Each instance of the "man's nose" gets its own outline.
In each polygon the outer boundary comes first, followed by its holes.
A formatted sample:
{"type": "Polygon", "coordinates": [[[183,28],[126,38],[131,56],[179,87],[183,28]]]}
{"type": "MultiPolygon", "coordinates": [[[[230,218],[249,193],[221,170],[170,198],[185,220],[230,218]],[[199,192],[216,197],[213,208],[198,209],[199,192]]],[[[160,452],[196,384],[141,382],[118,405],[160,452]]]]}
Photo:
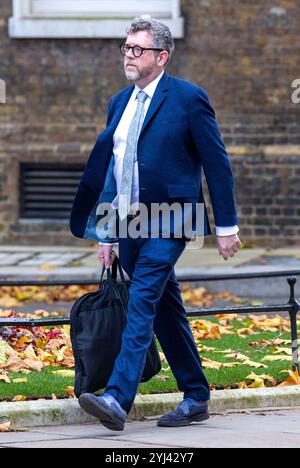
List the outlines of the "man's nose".
{"type": "Polygon", "coordinates": [[[126,56],[131,58],[135,58],[134,53],[133,55],[133,50],[131,49],[129,49],[126,54],[126,56]]]}

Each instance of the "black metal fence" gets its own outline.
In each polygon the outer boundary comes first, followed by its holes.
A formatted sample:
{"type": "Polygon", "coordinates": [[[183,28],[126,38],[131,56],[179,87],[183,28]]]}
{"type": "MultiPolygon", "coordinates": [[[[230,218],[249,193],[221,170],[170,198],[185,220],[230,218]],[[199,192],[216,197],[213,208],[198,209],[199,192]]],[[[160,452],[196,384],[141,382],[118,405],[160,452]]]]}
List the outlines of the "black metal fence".
{"type": "MultiPolygon", "coordinates": [[[[289,314],[291,329],[292,357],[293,370],[299,370],[299,348],[297,324],[297,318],[300,308],[300,304],[295,295],[296,276],[300,275],[300,270],[290,271],[293,276],[289,276],[287,280],[290,290],[290,296],[289,301],[285,304],[254,306],[232,306],[216,308],[206,308],[187,310],[188,317],[204,317],[213,316],[221,314],[232,314],[281,313],[285,312],[289,314]]],[[[282,277],[287,274],[284,272],[264,272],[262,273],[248,273],[224,275],[201,275],[203,276],[191,275],[183,277],[178,281],[185,282],[189,282],[229,280],[235,279],[235,280],[263,278],[282,277]]],[[[70,318],[48,318],[44,319],[22,318],[0,318],[0,327],[15,326],[32,327],[70,325],[70,318]]],[[[30,281],[26,280],[12,280],[0,281],[0,287],[7,286],[56,286],[63,285],[67,286],[76,285],[99,285],[99,280],[93,280],[77,279],[75,280],[50,280],[44,281],[34,280],[30,281]]]]}

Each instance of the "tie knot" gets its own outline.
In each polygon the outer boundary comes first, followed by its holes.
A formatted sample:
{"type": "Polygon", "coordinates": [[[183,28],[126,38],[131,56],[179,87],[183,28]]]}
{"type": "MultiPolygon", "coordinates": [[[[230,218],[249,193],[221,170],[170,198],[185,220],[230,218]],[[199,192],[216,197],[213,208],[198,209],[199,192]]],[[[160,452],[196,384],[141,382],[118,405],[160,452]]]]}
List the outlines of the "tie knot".
{"type": "Polygon", "coordinates": [[[146,99],[147,101],[148,96],[144,91],[140,91],[137,95],[137,98],[138,102],[145,103],[146,99]]]}

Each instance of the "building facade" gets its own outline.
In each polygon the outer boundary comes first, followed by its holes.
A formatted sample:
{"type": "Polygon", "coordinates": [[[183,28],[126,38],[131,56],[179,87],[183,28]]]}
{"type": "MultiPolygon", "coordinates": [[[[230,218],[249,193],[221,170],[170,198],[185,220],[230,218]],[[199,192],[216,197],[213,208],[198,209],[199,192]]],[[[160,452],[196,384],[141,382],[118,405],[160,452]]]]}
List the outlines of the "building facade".
{"type": "Polygon", "coordinates": [[[104,128],[108,99],[126,85],[118,46],[125,36],[125,28],[135,14],[149,13],[169,24],[176,38],[176,51],[167,71],[204,87],[210,95],[232,163],[235,177],[242,239],[246,243],[261,245],[297,245],[300,235],[300,105],[292,96],[300,76],[300,59],[298,33],[300,25],[300,10],[297,0],[259,0],[153,0],[149,1],[119,0],[102,1],[78,0],[1,0],[0,7],[0,238],[2,243],[77,243],[82,246],[82,240],[77,240],[69,233],[68,218],[73,197],[86,160],[99,132],[104,128]]]}

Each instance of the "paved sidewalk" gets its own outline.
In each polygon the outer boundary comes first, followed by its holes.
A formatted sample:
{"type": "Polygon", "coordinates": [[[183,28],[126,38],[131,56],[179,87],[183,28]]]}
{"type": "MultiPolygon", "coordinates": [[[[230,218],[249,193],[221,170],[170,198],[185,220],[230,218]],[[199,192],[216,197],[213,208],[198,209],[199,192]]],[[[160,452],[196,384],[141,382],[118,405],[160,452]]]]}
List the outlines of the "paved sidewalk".
{"type": "Polygon", "coordinates": [[[158,428],[155,419],[141,422],[128,422],[123,432],[111,432],[99,424],[93,425],[48,427],[34,428],[27,432],[6,433],[0,434],[0,448],[128,448],[167,448],[172,449],[183,448],[300,448],[300,408],[291,410],[263,411],[253,413],[249,412],[214,416],[206,423],[196,423],[184,428],[158,428]]]}
{"type": "MultiPolygon", "coordinates": [[[[66,269],[65,273],[69,272],[75,274],[94,274],[99,272],[99,262],[97,258],[97,245],[93,247],[51,246],[20,246],[8,245],[0,246],[0,276],[32,274],[37,275],[45,272],[49,275],[60,274],[66,269]]],[[[244,270],[249,271],[257,268],[270,270],[279,269],[300,269],[300,254],[298,248],[267,249],[263,248],[243,249],[233,258],[226,262],[219,255],[217,247],[202,247],[200,242],[190,242],[175,267],[179,270],[183,269],[200,270],[204,273],[212,269],[225,270],[234,269],[240,271],[244,270]]],[[[118,254],[118,247],[114,248],[118,254]]]]}
{"type": "MultiPolygon", "coordinates": [[[[289,294],[289,289],[285,278],[294,270],[300,270],[300,256],[299,249],[295,248],[266,249],[262,248],[243,249],[233,258],[226,262],[219,254],[217,247],[207,247],[201,248],[201,244],[194,242],[190,242],[175,267],[178,280],[187,276],[192,277],[204,275],[212,276],[219,274],[262,272],[282,271],[285,276],[265,280],[255,279],[244,281],[234,280],[201,282],[201,286],[205,287],[210,293],[222,292],[226,289],[240,296],[263,300],[268,303],[278,303],[287,302],[289,294]]],[[[0,279],[45,279],[49,278],[62,279],[100,279],[101,268],[97,255],[97,244],[93,247],[86,247],[83,242],[83,247],[61,246],[18,246],[8,245],[0,247],[0,279]]],[[[118,246],[116,250],[118,254],[118,246]]]]}

